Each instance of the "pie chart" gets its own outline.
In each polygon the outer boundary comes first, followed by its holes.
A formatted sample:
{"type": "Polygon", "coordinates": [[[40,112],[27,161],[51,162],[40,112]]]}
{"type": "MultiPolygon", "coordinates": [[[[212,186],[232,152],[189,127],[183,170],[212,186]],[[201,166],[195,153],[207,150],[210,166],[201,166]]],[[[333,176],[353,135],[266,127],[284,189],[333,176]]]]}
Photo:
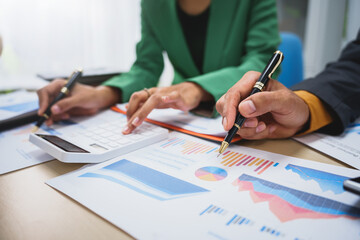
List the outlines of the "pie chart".
{"type": "Polygon", "coordinates": [[[204,167],[197,170],[196,169],[195,176],[198,177],[200,179],[207,181],[219,181],[227,177],[227,173],[224,169],[216,167],[210,166],[207,167],[204,167]]]}

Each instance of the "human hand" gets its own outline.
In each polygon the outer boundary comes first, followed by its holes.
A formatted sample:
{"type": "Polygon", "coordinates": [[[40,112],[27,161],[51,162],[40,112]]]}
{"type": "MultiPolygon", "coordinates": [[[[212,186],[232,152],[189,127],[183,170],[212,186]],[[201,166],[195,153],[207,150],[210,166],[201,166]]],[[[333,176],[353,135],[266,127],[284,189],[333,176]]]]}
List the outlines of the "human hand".
{"type": "Polygon", "coordinates": [[[237,132],[242,138],[247,139],[280,138],[285,138],[293,136],[304,127],[310,116],[309,106],[299,97],[294,93],[276,80],[270,79],[266,86],[264,91],[248,96],[250,93],[255,83],[260,78],[260,73],[251,71],[245,74],[242,78],[219,99],[216,105],[216,109],[223,117],[223,126],[226,131],[230,130],[234,123],[237,111],[247,118],[241,129],[237,132]]]}
{"type": "MultiPolygon", "coordinates": [[[[51,107],[51,117],[46,122],[47,125],[51,125],[55,121],[67,119],[71,116],[93,115],[101,109],[105,108],[114,104],[119,100],[119,92],[113,88],[104,86],[94,87],[76,83],[67,97],[59,101],[51,107]]],[[[39,99],[39,107],[38,114],[41,115],[45,112],[48,106],[59,93],[61,89],[67,82],[63,79],[56,79],[46,86],[38,90],[37,92],[39,99]]]]}
{"type": "Polygon", "coordinates": [[[127,126],[123,130],[123,134],[128,134],[132,132],[135,128],[141,125],[141,124],[152,110],[156,108],[171,108],[178,109],[184,111],[188,111],[197,107],[201,101],[207,101],[212,99],[212,96],[198,85],[192,82],[185,82],[167,87],[156,88],[156,87],[139,91],[132,94],[127,108],[127,116],[128,122],[127,126]]]}

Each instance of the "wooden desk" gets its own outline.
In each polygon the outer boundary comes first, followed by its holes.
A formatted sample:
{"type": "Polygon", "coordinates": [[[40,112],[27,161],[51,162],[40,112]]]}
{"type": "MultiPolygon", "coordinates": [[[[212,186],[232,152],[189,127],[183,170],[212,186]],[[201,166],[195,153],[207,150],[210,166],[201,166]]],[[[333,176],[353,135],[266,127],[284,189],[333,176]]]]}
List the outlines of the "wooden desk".
{"type": "MultiPolygon", "coordinates": [[[[70,198],[55,190],[43,183],[47,180],[80,168],[84,164],[66,164],[55,160],[52,161],[0,176],[0,239],[108,239],[134,239],[110,223],[95,214],[70,198]]],[[[245,146],[267,151],[310,160],[342,166],[346,165],[311,149],[293,140],[263,140],[259,141],[249,141],[240,143],[245,146]]]]}

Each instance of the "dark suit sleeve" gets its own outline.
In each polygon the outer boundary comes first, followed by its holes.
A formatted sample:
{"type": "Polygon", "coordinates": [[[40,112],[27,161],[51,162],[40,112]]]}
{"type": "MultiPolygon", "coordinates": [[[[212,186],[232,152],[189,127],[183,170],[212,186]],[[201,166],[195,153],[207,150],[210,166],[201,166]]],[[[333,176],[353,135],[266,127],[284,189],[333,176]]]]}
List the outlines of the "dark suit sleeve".
{"type": "Polygon", "coordinates": [[[327,65],[324,71],[315,77],[304,81],[292,87],[292,90],[305,90],[315,95],[325,103],[334,120],[332,123],[320,129],[319,132],[334,135],[342,133],[347,126],[357,118],[360,116],[360,31],[359,31],[356,39],[347,45],[345,49],[342,52],[338,61],[327,65]]]}

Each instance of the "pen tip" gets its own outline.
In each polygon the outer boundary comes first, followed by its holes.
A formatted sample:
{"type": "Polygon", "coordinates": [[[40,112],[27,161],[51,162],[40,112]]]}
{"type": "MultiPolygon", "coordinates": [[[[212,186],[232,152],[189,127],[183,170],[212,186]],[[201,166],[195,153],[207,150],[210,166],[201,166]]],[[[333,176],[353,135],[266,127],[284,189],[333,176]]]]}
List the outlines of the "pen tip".
{"type": "Polygon", "coordinates": [[[220,148],[219,149],[219,153],[218,157],[222,154],[229,145],[229,143],[225,141],[224,140],[221,144],[220,148]]]}
{"type": "Polygon", "coordinates": [[[33,133],[37,132],[37,131],[39,128],[40,127],[34,126],[31,131],[33,133]]]}

